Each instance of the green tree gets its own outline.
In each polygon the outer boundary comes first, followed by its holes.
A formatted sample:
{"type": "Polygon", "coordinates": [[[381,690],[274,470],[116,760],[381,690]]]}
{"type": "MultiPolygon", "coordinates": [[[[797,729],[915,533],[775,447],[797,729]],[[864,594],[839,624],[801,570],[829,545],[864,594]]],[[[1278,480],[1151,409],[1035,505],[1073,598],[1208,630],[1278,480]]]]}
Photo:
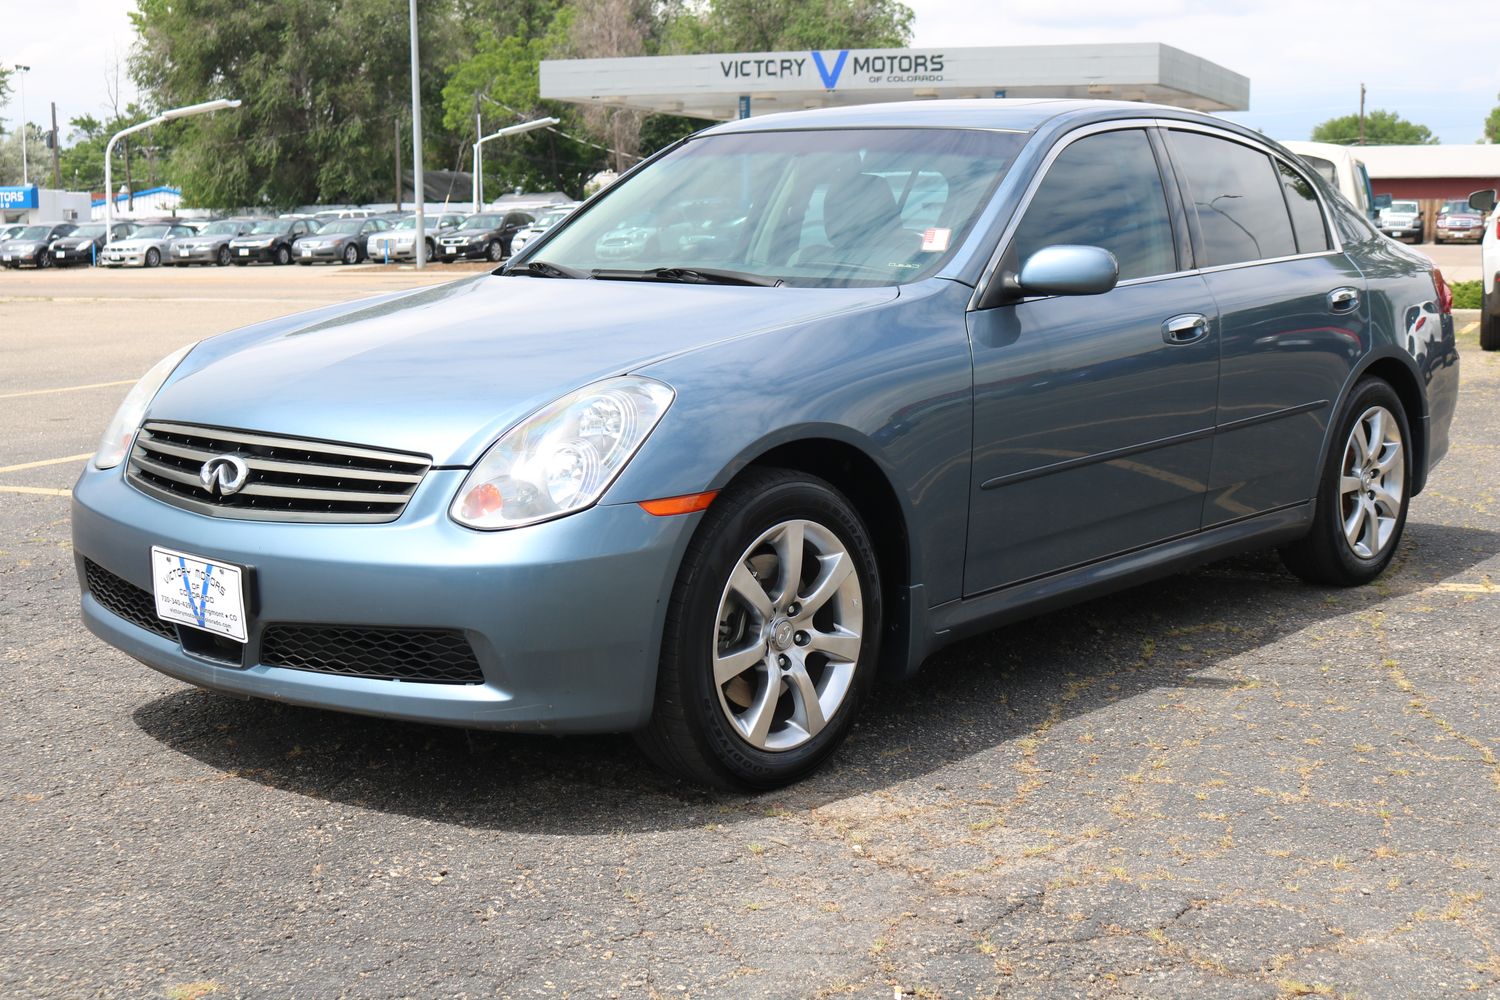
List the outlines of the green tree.
{"type": "Polygon", "coordinates": [[[670,13],[666,45],[674,52],[763,51],[815,49],[902,47],[910,42],[913,11],[898,0],[710,0],[703,6],[684,6],[670,13]]]}
{"type": "MultiPolygon", "coordinates": [[[[1375,109],[1366,115],[1364,132],[1366,145],[1393,145],[1436,144],[1440,142],[1426,126],[1408,121],[1394,112],[1375,109]]],[[[1358,144],[1360,135],[1359,115],[1352,114],[1326,120],[1313,129],[1311,140],[1346,145],[1358,144]]]]}
{"type": "MultiPolygon", "coordinates": [[[[410,102],[408,11],[406,0],[365,0],[344,3],[316,0],[139,0],[132,16],[140,42],[131,60],[131,73],[153,107],[164,108],[224,97],[240,98],[242,108],[170,123],[176,143],[170,166],[189,203],[221,208],[262,205],[285,208],[309,202],[361,202],[389,200],[394,196],[393,151],[398,138],[409,147],[409,128],[400,127],[410,102]]],[[[437,105],[442,82],[440,64],[450,56],[460,37],[453,14],[463,5],[447,0],[426,0],[419,6],[424,104],[437,105]]],[[[450,166],[458,144],[439,128],[427,127],[427,165],[450,166]]]]}
{"type": "Polygon", "coordinates": [[[1491,143],[1500,143],[1500,106],[1496,106],[1488,115],[1484,124],[1484,135],[1491,143]]]}

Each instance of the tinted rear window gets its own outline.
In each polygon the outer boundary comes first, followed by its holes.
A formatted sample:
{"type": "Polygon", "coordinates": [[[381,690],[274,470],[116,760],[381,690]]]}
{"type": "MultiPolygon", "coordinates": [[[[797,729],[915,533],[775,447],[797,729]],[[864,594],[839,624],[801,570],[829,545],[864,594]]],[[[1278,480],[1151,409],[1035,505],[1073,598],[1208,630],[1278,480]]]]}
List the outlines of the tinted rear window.
{"type": "Polygon", "coordinates": [[[1186,183],[1189,199],[1195,207],[1203,244],[1203,266],[1214,266],[1295,255],[1297,248],[1280,183],[1270,155],[1239,143],[1200,133],[1173,130],[1170,134],[1176,164],[1186,183]]]}
{"type": "Polygon", "coordinates": [[[1287,164],[1277,161],[1276,166],[1280,174],[1282,185],[1294,231],[1297,248],[1300,253],[1314,253],[1331,249],[1322,209],[1310,182],[1287,164]]]}

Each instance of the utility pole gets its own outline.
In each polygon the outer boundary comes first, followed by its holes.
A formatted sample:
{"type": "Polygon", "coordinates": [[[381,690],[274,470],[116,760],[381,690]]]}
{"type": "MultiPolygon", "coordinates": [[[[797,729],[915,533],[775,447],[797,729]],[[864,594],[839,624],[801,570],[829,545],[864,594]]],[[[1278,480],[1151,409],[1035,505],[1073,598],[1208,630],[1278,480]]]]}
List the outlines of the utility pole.
{"type": "Polygon", "coordinates": [[[53,182],[54,188],[61,189],[60,163],[59,159],[60,141],[60,135],[58,129],[55,102],[51,102],[52,143],[51,152],[53,182]]]}
{"type": "Polygon", "coordinates": [[[23,185],[29,184],[28,160],[27,154],[28,136],[28,128],[25,110],[25,90],[24,86],[25,76],[31,68],[27,65],[15,64],[15,70],[20,74],[20,84],[19,91],[20,95],[21,125],[23,180],[23,185]]]}
{"type": "Polygon", "coordinates": [[[413,156],[415,218],[414,223],[415,237],[413,246],[416,270],[424,269],[426,261],[425,222],[424,214],[425,202],[425,191],[423,173],[422,121],[421,116],[421,89],[417,9],[417,0],[409,1],[413,156]]]}
{"type": "Polygon", "coordinates": [[[482,188],[482,147],[477,144],[477,140],[484,135],[482,127],[482,119],[480,111],[480,96],[477,91],[474,96],[474,110],[476,121],[476,144],[474,148],[474,156],[472,165],[473,175],[472,191],[473,189],[472,211],[477,214],[481,209],[480,201],[482,188]]]}
{"type": "Polygon", "coordinates": [[[401,162],[401,115],[397,114],[394,123],[394,144],[395,190],[395,210],[399,213],[402,209],[402,185],[401,162]]]}
{"type": "Polygon", "coordinates": [[[1363,82],[1360,85],[1359,133],[1358,145],[1362,146],[1366,145],[1365,128],[1365,106],[1366,88],[1363,82]]]}

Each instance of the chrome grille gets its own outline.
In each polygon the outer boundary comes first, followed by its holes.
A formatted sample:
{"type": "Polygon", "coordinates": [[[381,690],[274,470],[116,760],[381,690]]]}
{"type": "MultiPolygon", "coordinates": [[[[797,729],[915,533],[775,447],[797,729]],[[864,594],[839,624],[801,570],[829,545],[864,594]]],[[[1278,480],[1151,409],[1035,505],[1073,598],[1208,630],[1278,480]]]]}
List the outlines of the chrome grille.
{"type": "Polygon", "coordinates": [[[427,456],[250,432],[164,422],[149,422],[140,429],[130,454],[127,479],[138,489],[169,504],[212,516],[254,520],[375,523],[397,519],[432,463],[427,456]],[[206,487],[199,476],[206,460],[223,455],[238,455],[250,472],[243,488],[224,497],[206,487]]]}

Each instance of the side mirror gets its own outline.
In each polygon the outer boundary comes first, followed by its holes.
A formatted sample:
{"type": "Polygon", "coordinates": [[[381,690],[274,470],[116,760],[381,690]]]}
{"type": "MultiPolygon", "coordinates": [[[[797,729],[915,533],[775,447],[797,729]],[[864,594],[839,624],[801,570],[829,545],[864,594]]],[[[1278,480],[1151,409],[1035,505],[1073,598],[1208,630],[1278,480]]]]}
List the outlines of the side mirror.
{"type": "Polygon", "coordinates": [[[1492,188],[1474,192],[1469,196],[1468,203],[1470,207],[1481,213],[1487,213],[1495,209],[1497,201],[1497,190],[1492,188]]]}
{"type": "Polygon", "coordinates": [[[1382,194],[1374,196],[1373,206],[1377,210],[1383,210],[1390,207],[1393,200],[1393,195],[1389,194],[1382,194]]]}
{"type": "Polygon", "coordinates": [[[1119,271],[1118,262],[1112,253],[1100,247],[1073,245],[1055,245],[1040,249],[1024,262],[1015,280],[1020,292],[1027,295],[1089,295],[1107,293],[1117,285],[1119,271]]]}

